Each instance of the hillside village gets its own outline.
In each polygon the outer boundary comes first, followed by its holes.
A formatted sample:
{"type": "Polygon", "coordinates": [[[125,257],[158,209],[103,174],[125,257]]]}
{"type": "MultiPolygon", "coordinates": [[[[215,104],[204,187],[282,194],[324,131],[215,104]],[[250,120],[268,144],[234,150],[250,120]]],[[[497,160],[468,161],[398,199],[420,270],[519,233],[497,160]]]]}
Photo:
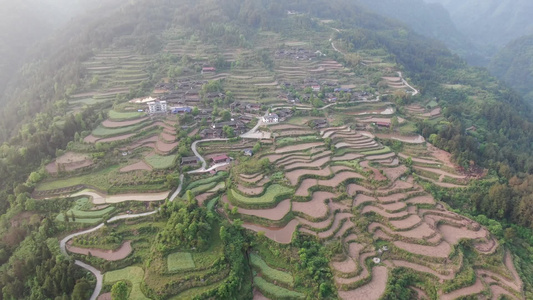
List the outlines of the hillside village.
{"type": "MultiPolygon", "coordinates": [[[[444,120],[438,98],[424,96],[404,78],[397,64],[385,53],[360,51],[358,64],[349,66],[338,59],[340,44],[334,45],[335,29],[323,22],[315,42],[266,32],[257,46],[267,52],[263,58],[251,49],[236,47],[218,48],[176,28],[166,31],[165,54],[174,59],[171,67],[145,95],[126,100],[127,85],[140,85],[148,75],[148,64],[159,59],[118,47],[101,51],[83,63],[89,79],[98,78],[70,96],[68,107],[73,113],[89,105],[110,104],[99,126],[80,135],[44,167],[31,197],[42,204],[71,198],[70,207],[55,214],[55,221],[72,233],[58,238],[62,255],[75,259],[77,265],[94,274],[95,289],[90,299],[111,299],[111,287],[119,281],[127,281],[130,299],[213,299],[231,279],[235,266],[232,261],[228,232],[246,237],[253,299],[380,299],[398,270],[416,273],[417,282],[409,287],[419,299],[457,299],[461,297],[523,299],[523,283],[513,263],[513,256],[484,223],[457,213],[434,195],[467,188],[472,181],[489,175],[481,167],[467,173],[453,162],[450,154],[415,133],[417,120],[438,123],[444,120]],[[305,254],[298,247],[305,244],[314,246],[305,254]]],[[[467,130],[475,135],[475,126],[467,130]]]]}

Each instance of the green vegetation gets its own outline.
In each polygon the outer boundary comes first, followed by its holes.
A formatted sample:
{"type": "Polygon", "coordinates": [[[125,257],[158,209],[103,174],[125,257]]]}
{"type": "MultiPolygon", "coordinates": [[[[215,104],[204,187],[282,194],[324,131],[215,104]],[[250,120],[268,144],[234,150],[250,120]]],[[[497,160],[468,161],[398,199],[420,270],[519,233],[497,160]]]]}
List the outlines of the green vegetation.
{"type": "Polygon", "coordinates": [[[245,196],[240,194],[234,190],[228,190],[228,199],[233,202],[237,205],[241,207],[272,207],[280,201],[284,199],[289,198],[293,192],[293,189],[278,184],[274,184],[267,187],[266,191],[260,196],[255,197],[251,197],[245,196]]]}
{"type": "Polygon", "coordinates": [[[200,186],[220,181],[225,178],[228,174],[228,172],[223,171],[219,172],[214,176],[211,176],[203,179],[197,180],[195,180],[188,184],[185,190],[192,190],[200,186]]]}
{"type": "Polygon", "coordinates": [[[253,253],[250,256],[250,262],[252,266],[258,268],[260,272],[264,277],[269,279],[269,281],[274,282],[274,281],[279,282],[287,286],[293,286],[294,282],[292,275],[286,272],[277,270],[272,268],[265,263],[261,258],[261,257],[253,253]]]}
{"type": "Polygon", "coordinates": [[[386,146],[382,149],[370,151],[361,152],[362,154],[367,155],[377,155],[386,154],[391,152],[391,149],[387,146],[386,146]]]}
{"type": "Polygon", "coordinates": [[[154,168],[157,169],[166,169],[170,168],[174,166],[176,162],[177,154],[165,156],[162,156],[157,154],[153,154],[146,157],[145,156],[145,161],[154,168]]]}
{"type": "Polygon", "coordinates": [[[58,189],[80,185],[87,185],[94,186],[102,190],[106,190],[110,188],[111,184],[108,179],[108,177],[110,174],[118,169],[118,166],[113,166],[102,170],[85,175],[75,177],[71,177],[45,182],[43,182],[36,187],[36,191],[41,191],[58,189]]]}
{"type": "Polygon", "coordinates": [[[142,128],[146,126],[146,123],[141,123],[139,124],[115,128],[108,128],[101,125],[96,128],[92,131],[92,134],[97,137],[109,137],[126,134],[131,133],[138,133],[142,128]]]}
{"type": "Polygon", "coordinates": [[[109,120],[110,119],[114,121],[124,121],[137,119],[145,115],[143,114],[145,113],[136,111],[134,112],[118,112],[114,110],[110,110],[108,113],[109,120]]]}
{"type": "Polygon", "coordinates": [[[168,271],[171,272],[181,271],[193,269],[195,266],[191,253],[185,252],[176,252],[168,255],[167,259],[168,271]]]}
{"type": "Polygon", "coordinates": [[[143,280],[144,272],[142,268],[137,266],[133,266],[122,269],[108,272],[104,273],[104,284],[112,284],[119,281],[129,281],[132,285],[132,289],[129,295],[129,299],[134,300],[143,300],[147,299],[142,292],[140,286],[143,280]]]}
{"type": "Polygon", "coordinates": [[[295,292],[278,286],[271,283],[260,277],[254,277],[254,284],[257,286],[259,290],[267,296],[272,297],[275,299],[305,299],[305,295],[301,293],[295,292]]]}

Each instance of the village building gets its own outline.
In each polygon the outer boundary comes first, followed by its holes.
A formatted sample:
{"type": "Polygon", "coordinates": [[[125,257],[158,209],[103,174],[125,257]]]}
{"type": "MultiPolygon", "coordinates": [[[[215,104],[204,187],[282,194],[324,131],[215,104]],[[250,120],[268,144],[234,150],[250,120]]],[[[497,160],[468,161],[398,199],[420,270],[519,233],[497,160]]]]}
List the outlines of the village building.
{"type": "Polygon", "coordinates": [[[181,114],[190,113],[192,112],[192,108],[188,107],[174,107],[170,109],[173,114],[181,114]]]}
{"type": "Polygon", "coordinates": [[[378,127],[389,128],[391,127],[391,122],[385,121],[379,121],[381,122],[376,122],[376,124],[378,127]]]}
{"type": "Polygon", "coordinates": [[[311,87],[314,93],[315,92],[319,92],[321,88],[320,85],[312,85],[311,87]]]}
{"type": "Polygon", "coordinates": [[[205,129],[200,132],[200,137],[203,139],[209,139],[218,138],[222,137],[222,133],[223,133],[222,129],[211,129],[207,128],[209,129],[205,129]]]}
{"type": "Polygon", "coordinates": [[[317,129],[324,128],[328,126],[328,123],[326,119],[318,119],[314,120],[311,120],[309,123],[309,125],[315,129],[317,129]]]}
{"type": "Polygon", "coordinates": [[[212,162],[215,164],[224,163],[228,163],[232,160],[226,155],[219,155],[212,158],[212,162]]]}
{"type": "Polygon", "coordinates": [[[292,109],[284,108],[283,109],[277,110],[277,112],[276,114],[278,115],[279,121],[284,121],[293,116],[294,113],[292,109]]]}
{"type": "Polygon", "coordinates": [[[268,113],[262,117],[262,121],[265,123],[278,123],[279,121],[279,116],[275,113],[268,113]]]}
{"type": "Polygon", "coordinates": [[[212,126],[213,129],[221,129],[225,126],[228,126],[234,129],[244,128],[245,126],[245,124],[241,121],[237,120],[233,120],[231,121],[215,123],[212,126]]]}
{"type": "Polygon", "coordinates": [[[199,160],[198,157],[194,156],[190,156],[192,157],[183,157],[181,160],[181,165],[194,165],[198,164],[199,160]]]}
{"type": "Polygon", "coordinates": [[[253,156],[253,151],[250,149],[246,149],[244,150],[243,151],[244,155],[247,156],[251,156],[249,157],[253,156]]]}
{"type": "Polygon", "coordinates": [[[165,101],[161,101],[158,100],[150,102],[147,103],[148,107],[148,112],[151,114],[162,113],[166,113],[167,111],[167,102],[165,101]]]}
{"type": "Polygon", "coordinates": [[[202,74],[212,74],[216,72],[216,68],[212,67],[203,67],[201,73],[202,74]]]}

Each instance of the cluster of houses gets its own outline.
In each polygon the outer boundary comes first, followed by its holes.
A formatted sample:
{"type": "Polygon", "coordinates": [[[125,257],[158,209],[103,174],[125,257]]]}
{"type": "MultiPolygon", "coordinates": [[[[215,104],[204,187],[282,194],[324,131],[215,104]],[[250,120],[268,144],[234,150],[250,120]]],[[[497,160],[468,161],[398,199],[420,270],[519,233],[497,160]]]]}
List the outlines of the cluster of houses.
{"type": "Polygon", "coordinates": [[[262,107],[261,104],[257,103],[251,103],[239,101],[234,102],[230,104],[230,109],[232,112],[249,113],[258,113],[260,112],[262,107]]]}
{"type": "Polygon", "coordinates": [[[219,138],[224,137],[224,133],[223,128],[227,126],[233,129],[236,135],[240,135],[248,131],[246,124],[250,122],[252,118],[245,116],[241,116],[237,119],[234,119],[230,121],[213,123],[210,127],[200,131],[199,135],[202,139],[206,139],[219,138]]]}
{"type": "Polygon", "coordinates": [[[275,53],[275,58],[278,59],[282,59],[303,60],[312,60],[312,59],[317,57],[317,53],[313,52],[313,51],[301,48],[293,48],[291,49],[285,49],[277,50],[275,53]]]}

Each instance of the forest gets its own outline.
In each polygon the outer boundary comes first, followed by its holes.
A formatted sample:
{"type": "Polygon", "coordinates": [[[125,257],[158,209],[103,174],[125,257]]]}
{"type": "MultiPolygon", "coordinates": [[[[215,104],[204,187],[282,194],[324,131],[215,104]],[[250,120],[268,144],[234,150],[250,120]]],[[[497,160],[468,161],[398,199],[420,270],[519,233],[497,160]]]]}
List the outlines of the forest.
{"type": "MultiPolygon", "coordinates": [[[[461,192],[446,192],[435,187],[432,194],[458,211],[476,217],[482,216],[503,223],[502,233],[517,250],[533,229],[533,112],[520,95],[492,77],[487,70],[469,66],[464,60],[453,54],[440,42],[419,35],[397,21],[381,17],[348,0],[276,1],[227,0],[183,1],[142,0],[123,4],[82,16],[70,26],[43,43],[37,59],[26,63],[14,77],[0,100],[4,104],[0,110],[0,245],[0,260],[3,270],[10,269],[0,277],[1,299],[16,299],[20,296],[30,299],[87,299],[91,282],[74,265],[73,260],[59,260],[51,253],[58,253],[56,235],[66,233],[67,227],[54,224],[52,216],[69,208],[68,203],[38,203],[30,196],[42,178],[36,170],[57,156],[59,150],[87,135],[107,118],[107,110],[125,100],[148,95],[162,77],[172,73],[169,69],[178,59],[162,55],[148,66],[150,76],[137,87],[112,102],[92,105],[75,112],[67,110],[72,98],[90,78],[82,62],[110,44],[133,48],[139,54],[159,55],[164,47],[159,33],[173,26],[181,26],[203,41],[218,39],[220,46],[231,45],[253,50],[257,32],[270,31],[282,34],[301,28],[311,32],[323,30],[313,18],[302,17],[296,21],[286,21],[287,10],[293,10],[323,19],[334,19],[336,24],[352,30],[335,33],[335,37],[350,51],[387,51],[409,79],[420,88],[425,98],[435,99],[443,110],[444,124],[421,120],[416,123],[416,131],[432,144],[451,153],[454,162],[467,171],[478,167],[486,169],[498,182],[474,184],[461,192]],[[37,210],[42,214],[31,214],[30,223],[22,227],[12,226],[14,217],[37,210]],[[445,89],[444,84],[469,87],[464,89],[445,89]],[[473,125],[478,129],[473,133],[465,130],[473,125]]],[[[166,221],[156,238],[157,250],[166,254],[181,247],[205,249],[209,231],[219,230],[231,280],[215,293],[222,298],[236,297],[241,290],[242,277],[250,275],[250,268],[244,263],[250,245],[257,241],[249,239],[241,227],[227,223],[219,228],[214,224],[219,221],[191,198],[191,193],[185,195],[183,203],[167,203],[162,206],[159,216],[166,221]]],[[[312,240],[298,238],[296,244],[300,281],[324,281],[314,294],[327,298],[331,293],[331,275],[325,268],[327,261],[318,259],[325,250],[312,240]]],[[[419,99],[415,96],[410,99],[393,99],[398,110],[419,99]]],[[[399,274],[395,277],[400,287],[413,278],[399,274]]],[[[351,63],[348,56],[343,57],[336,53],[331,56],[346,65],[351,63]]],[[[257,55],[264,66],[272,65],[267,56],[257,55]]],[[[230,68],[219,60],[217,67],[230,68]]],[[[177,68],[172,71],[177,74],[183,71],[177,68]]],[[[410,293],[400,288],[397,293],[410,293]]],[[[390,290],[387,299],[394,299],[390,290]]]]}

